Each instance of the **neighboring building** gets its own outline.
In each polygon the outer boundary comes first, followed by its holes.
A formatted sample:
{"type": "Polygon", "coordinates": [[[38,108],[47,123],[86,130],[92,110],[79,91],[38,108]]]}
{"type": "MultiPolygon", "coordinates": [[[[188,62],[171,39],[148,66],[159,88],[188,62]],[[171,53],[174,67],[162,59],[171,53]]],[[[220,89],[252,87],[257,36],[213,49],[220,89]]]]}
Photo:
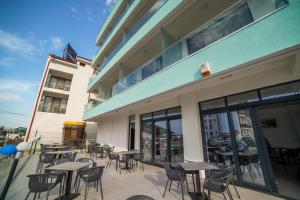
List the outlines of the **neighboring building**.
{"type": "Polygon", "coordinates": [[[88,85],[88,92],[94,93],[105,100],[102,104],[92,104],[84,114],[83,120],[98,122],[97,139],[101,144],[110,144],[123,149],[139,149],[145,153],[145,163],[157,165],[167,161],[201,161],[205,160],[219,164],[235,164],[236,180],[238,185],[258,188],[276,194],[298,198],[300,174],[295,163],[299,163],[300,135],[300,22],[300,0],[229,0],[225,1],[209,0],[196,1],[186,0],[155,0],[151,1],[133,0],[118,0],[100,31],[96,40],[99,50],[93,58],[92,66],[97,70],[88,85]],[[284,153],[281,161],[278,151],[284,153]],[[284,172],[281,163],[291,163],[285,165],[284,172]]]}
{"type": "Polygon", "coordinates": [[[77,139],[91,139],[95,138],[96,132],[96,123],[84,123],[82,117],[86,103],[97,101],[95,95],[90,95],[86,90],[89,78],[93,73],[90,60],[76,55],[76,54],[69,44],[65,50],[63,58],[53,55],[49,55],[46,64],[36,99],[33,109],[33,113],[30,119],[27,131],[26,139],[41,135],[42,137],[41,141],[45,143],[58,142],[77,139]]]}

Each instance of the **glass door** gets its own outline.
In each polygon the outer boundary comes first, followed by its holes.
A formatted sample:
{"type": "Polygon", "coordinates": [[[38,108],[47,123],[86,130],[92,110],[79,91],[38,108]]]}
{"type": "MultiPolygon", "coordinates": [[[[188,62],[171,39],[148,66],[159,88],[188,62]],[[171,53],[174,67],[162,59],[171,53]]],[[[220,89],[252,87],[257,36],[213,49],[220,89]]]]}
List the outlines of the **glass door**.
{"type": "Polygon", "coordinates": [[[261,148],[257,141],[258,137],[253,124],[253,118],[249,109],[239,110],[214,112],[203,115],[203,124],[205,132],[205,139],[207,155],[207,160],[218,166],[226,166],[235,165],[235,179],[241,184],[262,187],[266,188],[265,178],[262,165],[260,152],[262,152],[261,148]]]}
{"type": "Polygon", "coordinates": [[[241,110],[230,111],[230,115],[232,126],[232,132],[234,140],[236,147],[236,156],[239,164],[238,168],[241,180],[245,184],[260,186],[265,186],[265,184],[261,162],[261,157],[258,145],[257,144],[257,138],[256,134],[254,130],[252,117],[249,109],[245,109],[241,110]]]}
{"type": "Polygon", "coordinates": [[[166,120],[163,120],[159,121],[154,121],[154,142],[155,140],[154,147],[154,162],[158,164],[162,163],[163,162],[167,162],[168,160],[168,139],[167,122],[166,120]]]}
{"type": "Polygon", "coordinates": [[[143,122],[142,125],[142,136],[141,141],[142,139],[141,145],[142,143],[142,149],[141,147],[143,154],[144,152],[144,161],[147,162],[152,162],[152,148],[153,150],[152,143],[152,122],[143,122]]]}
{"type": "Polygon", "coordinates": [[[183,148],[183,140],[182,127],[182,123],[181,118],[177,119],[170,119],[169,122],[170,143],[171,162],[182,162],[184,161],[183,148]]]}

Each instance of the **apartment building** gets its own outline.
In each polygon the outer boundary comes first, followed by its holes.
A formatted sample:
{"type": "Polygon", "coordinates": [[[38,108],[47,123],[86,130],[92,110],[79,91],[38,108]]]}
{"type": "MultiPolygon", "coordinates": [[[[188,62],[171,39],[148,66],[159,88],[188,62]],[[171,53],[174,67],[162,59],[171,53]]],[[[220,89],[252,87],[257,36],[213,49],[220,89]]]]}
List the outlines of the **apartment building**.
{"type": "Polygon", "coordinates": [[[299,124],[300,104],[300,0],[229,0],[225,1],[211,0],[192,1],[188,0],[155,0],[151,1],[133,0],[118,0],[96,38],[96,44],[100,48],[93,58],[92,65],[96,72],[88,84],[88,91],[104,99],[102,103],[90,106],[84,113],[83,120],[98,122],[97,139],[101,144],[110,144],[120,148],[141,150],[145,155],[144,161],[149,164],[158,165],[164,162],[175,161],[208,161],[224,165],[234,165],[236,182],[240,186],[250,187],[278,195],[294,198],[299,197],[299,170],[300,128],[299,124]]]}
{"type": "Polygon", "coordinates": [[[93,75],[94,70],[91,66],[91,60],[78,56],[69,44],[64,51],[64,56],[60,57],[55,55],[49,55],[46,64],[36,99],[33,108],[33,112],[29,122],[26,137],[26,139],[37,136],[42,136],[42,142],[46,143],[61,142],[67,143],[70,140],[74,141],[84,139],[92,139],[96,137],[96,123],[85,123],[82,118],[83,113],[85,108],[92,104],[99,101],[95,95],[89,94],[86,90],[89,78],[93,75]]]}

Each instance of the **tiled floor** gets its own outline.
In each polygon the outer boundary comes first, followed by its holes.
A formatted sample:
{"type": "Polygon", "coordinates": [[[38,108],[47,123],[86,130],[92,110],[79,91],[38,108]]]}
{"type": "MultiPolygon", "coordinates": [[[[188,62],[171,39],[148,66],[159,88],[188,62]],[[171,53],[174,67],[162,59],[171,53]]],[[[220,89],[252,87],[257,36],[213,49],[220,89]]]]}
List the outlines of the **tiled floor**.
{"type": "MultiPolygon", "coordinates": [[[[105,200],[125,200],[131,196],[141,194],[149,196],[156,200],[181,200],[181,192],[176,183],[172,186],[171,191],[167,191],[164,199],[162,196],[167,179],[167,178],[163,169],[145,164],[145,170],[139,169],[131,173],[123,170],[121,175],[115,171],[114,161],[109,169],[105,169],[102,180],[104,197],[105,200]]],[[[37,157],[35,155],[25,167],[18,178],[12,186],[7,199],[12,200],[19,200],[24,199],[27,192],[28,178],[26,178],[26,174],[34,173],[36,166],[37,157]]],[[[266,194],[242,188],[238,188],[242,199],[252,200],[255,199],[263,200],[272,199],[280,199],[266,194]]],[[[97,193],[95,189],[91,186],[89,191],[88,198],[90,200],[97,200],[101,199],[100,191],[97,193]]],[[[52,191],[49,199],[53,199],[58,196],[58,187],[56,190],[52,191]]],[[[98,165],[106,165],[107,159],[97,159],[98,165]]],[[[212,193],[212,199],[224,199],[221,195],[212,193]]],[[[83,200],[84,187],[81,188],[82,195],[77,198],[79,200],[83,200]]],[[[190,199],[185,188],[184,187],[185,199],[190,199]]],[[[238,199],[232,188],[231,188],[235,199],[238,199]]],[[[78,156],[86,156],[82,154],[78,156]]],[[[33,195],[29,198],[32,199],[33,195]]]]}

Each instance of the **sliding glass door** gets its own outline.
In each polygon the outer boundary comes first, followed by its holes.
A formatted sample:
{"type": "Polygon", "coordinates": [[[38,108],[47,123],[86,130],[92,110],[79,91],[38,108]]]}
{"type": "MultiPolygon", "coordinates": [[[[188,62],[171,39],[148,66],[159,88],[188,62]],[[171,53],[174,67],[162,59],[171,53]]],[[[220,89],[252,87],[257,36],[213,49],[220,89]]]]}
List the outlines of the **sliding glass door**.
{"type": "Polygon", "coordinates": [[[203,115],[203,122],[205,133],[205,137],[207,156],[208,161],[213,163],[218,166],[226,166],[235,165],[235,179],[242,184],[261,187],[265,187],[265,184],[263,172],[261,164],[261,155],[256,141],[258,136],[253,126],[253,119],[249,109],[243,109],[241,110],[232,110],[209,113],[203,115]]]}
{"type": "Polygon", "coordinates": [[[184,161],[183,152],[183,140],[182,129],[181,112],[180,107],[159,111],[142,115],[142,122],[141,120],[142,127],[141,144],[141,148],[145,155],[145,161],[152,164],[160,165],[165,162],[180,162],[184,161]]]}

